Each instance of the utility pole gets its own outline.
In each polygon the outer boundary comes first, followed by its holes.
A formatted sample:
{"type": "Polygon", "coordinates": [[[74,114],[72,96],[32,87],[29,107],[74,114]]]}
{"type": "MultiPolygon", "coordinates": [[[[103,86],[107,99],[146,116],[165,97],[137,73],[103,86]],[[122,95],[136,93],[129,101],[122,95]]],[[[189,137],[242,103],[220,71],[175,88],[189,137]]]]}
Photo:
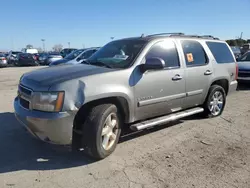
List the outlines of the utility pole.
{"type": "Polygon", "coordinates": [[[43,44],[43,50],[45,53],[45,39],[41,39],[41,40],[43,44]]]}
{"type": "Polygon", "coordinates": [[[68,46],[70,49],[70,42],[68,42],[68,46]]]}
{"type": "Polygon", "coordinates": [[[241,32],[240,39],[242,39],[243,33],[244,32],[241,32]]]}

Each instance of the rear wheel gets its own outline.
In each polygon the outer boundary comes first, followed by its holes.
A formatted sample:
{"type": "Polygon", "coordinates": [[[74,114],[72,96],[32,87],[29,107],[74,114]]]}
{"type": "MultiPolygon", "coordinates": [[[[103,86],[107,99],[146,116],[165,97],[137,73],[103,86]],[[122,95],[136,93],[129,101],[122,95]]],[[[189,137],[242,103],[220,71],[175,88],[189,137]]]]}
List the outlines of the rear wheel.
{"type": "Polygon", "coordinates": [[[102,159],[106,157],[112,153],[115,149],[118,142],[121,131],[121,119],[118,110],[116,106],[112,104],[102,104],[96,106],[92,108],[84,123],[83,128],[82,144],[84,147],[87,154],[97,159],[102,159]]]}
{"type": "Polygon", "coordinates": [[[208,117],[216,117],[222,114],[223,111],[226,103],[226,94],[224,88],[218,85],[212,85],[209,90],[208,95],[205,102],[203,106],[204,108],[204,115],[208,117]]]}

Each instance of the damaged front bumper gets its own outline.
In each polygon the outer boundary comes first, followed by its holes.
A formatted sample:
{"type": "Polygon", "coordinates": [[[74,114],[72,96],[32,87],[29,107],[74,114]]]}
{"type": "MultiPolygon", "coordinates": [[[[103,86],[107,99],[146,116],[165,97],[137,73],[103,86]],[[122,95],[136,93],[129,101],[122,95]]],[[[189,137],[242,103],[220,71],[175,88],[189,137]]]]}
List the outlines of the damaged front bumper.
{"type": "Polygon", "coordinates": [[[70,145],[72,142],[72,137],[73,121],[75,116],[73,113],[71,114],[67,112],[51,113],[53,112],[44,112],[26,109],[24,108],[20,105],[18,97],[14,99],[14,105],[15,113],[16,117],[21,123],[32,135],[41,140],[47,142],[54,144],[63,145],[70,145]]]}

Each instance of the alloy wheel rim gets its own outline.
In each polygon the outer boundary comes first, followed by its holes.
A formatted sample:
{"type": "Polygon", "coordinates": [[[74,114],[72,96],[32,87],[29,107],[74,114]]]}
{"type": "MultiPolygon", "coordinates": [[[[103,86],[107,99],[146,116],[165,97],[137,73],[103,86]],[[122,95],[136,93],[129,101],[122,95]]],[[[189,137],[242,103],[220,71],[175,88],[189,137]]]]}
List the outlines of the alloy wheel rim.
{"type": "Polygon", "coordinates": [[[212,115],[216,116],[216,115],[220,114],[220,113],[222,110],[224,104],[224,100],[222,92],[218,91],[216,91],[213,95],[210,101],[209,105],[209,109],[212,115]]]}
{"type": "Polygon", "coordinates": [[[115,143],[117,137],[118,131],[118,121],[117,116],[113,113],[111,113],[106,119],[104,123],[104,125],[102,131],[102,146],[105,150],[109,150],[115,143]]]}

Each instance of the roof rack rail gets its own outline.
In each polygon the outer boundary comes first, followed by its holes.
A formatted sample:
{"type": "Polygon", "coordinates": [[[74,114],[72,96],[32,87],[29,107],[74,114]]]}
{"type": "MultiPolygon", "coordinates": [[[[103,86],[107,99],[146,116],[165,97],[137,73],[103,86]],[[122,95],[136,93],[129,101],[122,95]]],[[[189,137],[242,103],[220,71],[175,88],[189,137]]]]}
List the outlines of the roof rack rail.
{"type": "Polygon", "coordinates": [[[211,35],[203,35],[200,37],[205,38],[211,38],[215,40],[219,40],[219,38],[217,37],[215,37],[211,35]]]}
{"type": "Polygon", "coordinates": [[[180,35],[183,37],[189,37],[198,38],[209,39],[220,40],[218,39],[220,38],[214,37],[211,35],[180,35]]]}
{"type": "Polygon", "coordinates": [[[161,33],[153,34],[145,36],[146,35],[142,34],[141,37],[145,37],[143,36],[147,37],[162,36],[175,37],[173,36],[188,37],[198,38],[202,38],[211,39],[218,40],[220,39],[211,35],[186,35],[183,33],[179,32],[179,33],[177,32],[175,33],[161,33]]]}
{"type": "Polygon", "coordinates": [[[149,35],[147,35],[147,37],[160,36],[181,36],[186,34],[180,32],[176,32],[174,33],[160,33],[149,35]]]}

